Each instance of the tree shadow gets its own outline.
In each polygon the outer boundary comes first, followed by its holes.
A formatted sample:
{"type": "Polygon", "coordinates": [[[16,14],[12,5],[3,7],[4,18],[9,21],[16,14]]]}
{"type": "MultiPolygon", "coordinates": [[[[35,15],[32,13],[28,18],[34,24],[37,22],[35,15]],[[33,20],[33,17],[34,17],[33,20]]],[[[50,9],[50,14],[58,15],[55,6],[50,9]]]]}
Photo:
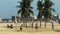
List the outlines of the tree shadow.
{"type": "Polygon", "coordinates": [[[19,31],[21,30],[16,30],[19,31]]]}
{"type": "Polygon", "coordinates": [[[60,30],[55,30],[53,31],[60,32],[60,30]]]}

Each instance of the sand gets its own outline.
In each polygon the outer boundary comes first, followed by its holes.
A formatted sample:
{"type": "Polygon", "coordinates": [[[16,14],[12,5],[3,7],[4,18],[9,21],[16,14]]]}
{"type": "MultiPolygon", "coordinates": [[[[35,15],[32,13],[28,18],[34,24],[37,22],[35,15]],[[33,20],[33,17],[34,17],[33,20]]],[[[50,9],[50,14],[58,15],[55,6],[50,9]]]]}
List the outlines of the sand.
{"type": "MultiPolygon", "coordinates": [[[[43,22],[41,27],[40,29],[40,25],[38,22],[38,26],[39,28],[37,29],[30,27],[25,28],[27,27],[23,27],[23,30],[21,32],[19,28],[21,27],[19,26],[23,23],[0,23],[0,34],[60,34],[60,24],[56,23],[54,23],[54,30],[52,29],[51,24],[52,23],[48,23],[47,22],[46,27],[45,29],[44,24],[43,22]],[[13,29],[9,28],[7,28],[7,24],[13,24],[14,28],[13,29]]],[[[26,24],[29,26],[31,26],[31,23],[26,24]]],[[[37,23],[34,23],[34,27],[35,25],[37,23]]]]}

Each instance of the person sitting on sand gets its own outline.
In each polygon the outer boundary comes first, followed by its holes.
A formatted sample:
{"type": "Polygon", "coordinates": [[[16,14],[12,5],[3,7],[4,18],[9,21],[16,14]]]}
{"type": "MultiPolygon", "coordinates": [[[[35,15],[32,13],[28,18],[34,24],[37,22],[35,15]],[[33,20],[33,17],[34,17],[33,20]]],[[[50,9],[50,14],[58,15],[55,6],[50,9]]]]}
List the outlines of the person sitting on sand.
{"type": "Polygon", "coordinates": [[[35,24],[35,29],[38,29],[38,23],[35,24]]]}
{"type": "Polygon", "coordinates": [[[12,29],[13,28],[13,24],[11,24],[10,28],[12,29]]]}
{"type": "Polygon", "coordinates": [[[7,25],[8,29],[10,27],[8,23],[7,25]]]}
{"type": "Polygon", "coordinates": [[[21,23],[20,30],[22,30],[22,25],[21,23]]]}

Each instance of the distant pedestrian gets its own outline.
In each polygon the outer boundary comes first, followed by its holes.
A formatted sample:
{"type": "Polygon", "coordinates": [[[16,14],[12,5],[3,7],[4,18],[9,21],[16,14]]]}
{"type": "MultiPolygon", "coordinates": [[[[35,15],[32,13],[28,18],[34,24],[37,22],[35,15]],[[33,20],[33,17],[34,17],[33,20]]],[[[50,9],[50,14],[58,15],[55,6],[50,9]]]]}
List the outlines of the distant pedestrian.
{"type": "Polygon", "coordinates": [[[60,18],[58,21],[60,25],[60,18]]]}

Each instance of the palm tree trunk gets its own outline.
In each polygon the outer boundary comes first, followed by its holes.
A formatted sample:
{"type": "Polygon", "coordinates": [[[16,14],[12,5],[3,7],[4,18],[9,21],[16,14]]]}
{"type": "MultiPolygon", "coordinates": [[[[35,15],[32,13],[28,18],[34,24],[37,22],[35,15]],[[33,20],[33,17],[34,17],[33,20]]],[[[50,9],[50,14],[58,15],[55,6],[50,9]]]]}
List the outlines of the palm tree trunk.
{"type": "Polygon", "coordinates": [[[54,31],[54,25],[52,21],[52,28],[54,31]]]}
{"type": "Polygon", "coordinates": [[[26,29],[27,27],[27,21],[26,23],[26,29]]]}
{"type": "Polygon", "coordinates": [[[45,29],[46,27],[46,19],[45,21],[45,29]]]}
{"type": "Polygon", "coordinates": [[[33,21],[32,23],[32,29],[33,27],[33,21]]]}
{"type": "Polygon", "coordinates": [[[40,29],[41,27],[41,19],[40,21],[40,29]]]}

